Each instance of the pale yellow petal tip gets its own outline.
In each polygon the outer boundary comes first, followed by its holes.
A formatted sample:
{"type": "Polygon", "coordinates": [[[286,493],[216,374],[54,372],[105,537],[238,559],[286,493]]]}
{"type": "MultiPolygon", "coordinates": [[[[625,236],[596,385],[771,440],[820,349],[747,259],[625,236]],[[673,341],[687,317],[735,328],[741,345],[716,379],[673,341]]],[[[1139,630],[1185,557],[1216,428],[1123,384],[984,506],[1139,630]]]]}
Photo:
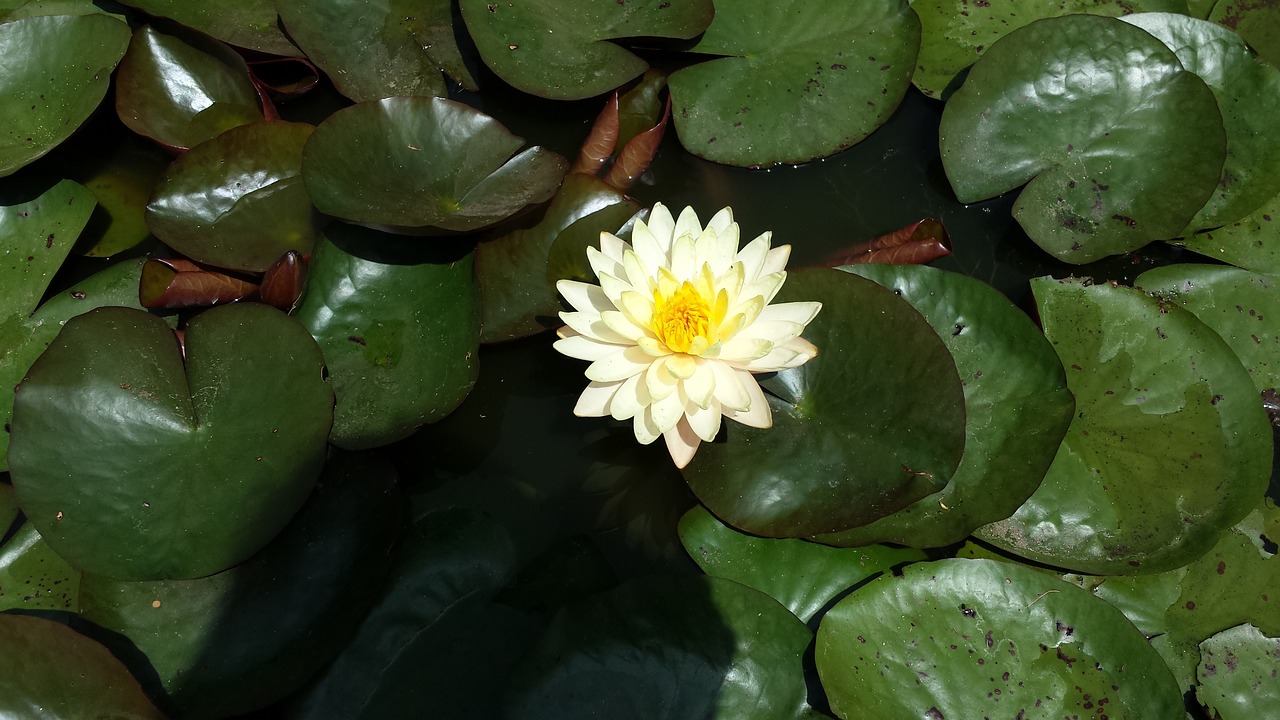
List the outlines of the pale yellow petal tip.
{"type": "Polygon", "coordinates": [[[678,469],[684,469],[692,460],[701,441],[689,424],[687,418],[682,417],[676,426],[667,431],[663,435],[669,453],[678,469]]]}

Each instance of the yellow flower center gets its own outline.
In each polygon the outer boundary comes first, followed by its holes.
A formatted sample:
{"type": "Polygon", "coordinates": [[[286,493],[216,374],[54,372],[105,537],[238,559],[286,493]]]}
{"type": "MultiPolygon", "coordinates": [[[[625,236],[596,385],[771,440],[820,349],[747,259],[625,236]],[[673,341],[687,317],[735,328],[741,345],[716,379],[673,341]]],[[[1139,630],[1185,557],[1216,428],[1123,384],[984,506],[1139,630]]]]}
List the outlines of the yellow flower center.
{"type": "Polygon", "coordinates": [[[674,292],[665,297],[658,289],[654,291],[655,308],[652,321],[652,330],[673,352],[688,353],[698,338],[702,338],[701,349],[705,349],[710,343],[712,308],[690,281],[684,281],[674,292]]]}

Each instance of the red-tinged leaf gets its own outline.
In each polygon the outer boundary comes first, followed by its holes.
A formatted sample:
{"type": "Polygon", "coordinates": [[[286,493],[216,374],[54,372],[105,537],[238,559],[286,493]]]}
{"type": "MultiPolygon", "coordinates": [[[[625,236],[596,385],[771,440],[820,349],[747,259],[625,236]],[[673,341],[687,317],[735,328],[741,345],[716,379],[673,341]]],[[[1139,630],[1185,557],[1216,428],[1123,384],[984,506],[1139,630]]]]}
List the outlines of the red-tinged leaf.
{"type": "Polygon", "coordinates": [[[931,218],[925,218],[886,235],[880,236],[868,242],[858,244],[837,252],[830,256],[824,264],[831,267],[863,263],[900,264],[923,264],[951,254],[949,237],[943,223],[931,218]]]}
{"type": "Polygon", "coordinates": [[[651,163],[661,143],[670,113],[670,101],[668,100],[661,117],[656,125],[632,138],[622,149],[605,179],[606,183],[619,190],[625,190],[631,187],[651,163]]]}
{"type": "Polygon", "coordinates": [[[305,57],[276,57],[264,55],[260,58],[247,61],[251,79],[256,87],[269,91],[274,98],[292,98],[300,96],[312,90],[319,82],[319,70],[305,57]]]}
{"type": "Polygon", "coordinates": [[[143,307],[155,309],[170,309],[213,306],[245,298],[257,292],[259,287],[253,282],[220,272],[207,270],[187,260],[181,259],[148,260],[143,266],[139,288],[139,301],[143,307]]]}
{"type": "Polygon", "coordinates": [[[584,142],[572,172],[577,172],[594,175],[602,169],[612,155],[617,143],[619,128],[619,111],[618,96],[616,91],[606,103],[605,107],[597,118],[588,137],[584,142]]]}
{"type": "Polygon", "coordinates": [[[292,310],[302,291],[305,280],[306,261],[298,252],[290,250],[265,271],[259,290],[260,297],[263,302],[287,313],[292,310]]]}
{"type": "Polygon", "coordinates": [[[639,83],[619,97],[619,122],[618,145],[624,145],[637,135],[649,129],[654,125],[663,109],[664,102],[660,96],[667,85],[666,74],[652,68],[646,71],[639,83]]]}

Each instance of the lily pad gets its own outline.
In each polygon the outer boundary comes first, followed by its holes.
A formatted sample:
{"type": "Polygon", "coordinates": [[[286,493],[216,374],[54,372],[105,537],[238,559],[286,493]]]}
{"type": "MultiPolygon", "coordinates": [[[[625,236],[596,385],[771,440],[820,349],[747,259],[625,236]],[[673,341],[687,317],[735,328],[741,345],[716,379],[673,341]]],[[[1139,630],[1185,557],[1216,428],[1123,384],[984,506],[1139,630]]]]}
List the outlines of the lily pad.
{"type": "Polygon", "coordinates": [[[18,718],[64,719],[98,717],[125,720],[164,720],[164,716],[152,705],[124,666],[103,647],[59,623],[40,618],[0,613],[0,716],[18,718]]]}
{"type": "Polygon", "coordinates": [[[1280,388],[1280,279],[1240,269],[1220,266],[1182,264],[1160,267],[1144,273],[1134,280],[1137,287],[1180,305],[1216,331],[1231,348],[1252,377],[1257,391],[1280,388]]]}
{"type": "Polygon", "coordinates": [[[636,578],[609,592],[565,607],[552,622],[537,645],[521,663],[513,680],[505,717],[517,720],[590,717],[683,719],[766,717],[781,720],[809,717],[801,658],[812,637],[802,623],[767,595],[728,580],[700,575],[636,578]]]}
{"type": "Polygon", "coordinates": [[[863,139],[887,120],[905,96],[915,64],[920,34],[919,21],[906,0],[862,0],[854,13],[840,0],[737,0],[717,2],[714,21],[691,51],[724,57],[680,70],[669,76],[675,124],[682,145],[695,155],[718,162],[742,166],[766,166],[781,163],[798,163],[836,153],[863,139]]]}
{"type": "Polygon", "coordinates": [[[330,460],[315,494],[280,535],[247,562],[224,572],[195,580],[128,582],[87,574],[81,584],[82,618],[94,625],[85,632],[99,639],[125,661],[163,707],[184,718],[223,718],[255,710],[289,694],[340,652],[375,601],[390,563],[389,552],[402,527],[403,501],[395,488],[396,474],[389,462],[368,456],[337,453],[330,460]]]}
{"type": "Polygon", "coordinates": [[[1176,55],[1155,37],[1121,20],[1087,14],[1040,20],[997,40],[973,67],[964,84],[947,102],[940,128],[941,160],[958,200],[967,203],[990,198],[1026,184],[1013,207],[1014,216],[1035,243],[1062,261],[1078,264],[1133,250],[1151,241],[1179,236],[1218,185],[1226,152],[1225,132],[1214,94],[1197,75],[1183,69],[1176,55]]]}
{"type": "Polygon", "coordinates": [[[342,94],[358,102],[397,96],[446,96],[447,88],[441,74],[442,70],[471,90],[476,89],[475,82],[466,68],[454,36],[452,4],[446,0],[279,0],[276,6],[291,37],[306,53],[308,58],[328,75],[342,94]]]}
{"type": "Polygon", "coordinates": [[[1227,138],[1227,153],[1218,186],[1204,207],[1200,209],[1187,228],[1188,232],[1215,227],[1242,219],[1280,191],[1280,134],[1274,132],[1273,121],[1280,113],[1280,69],[1257,58],[1239,35],[1219,25],[1173,13],[1145,13],[1128,17],[1124,20],[1143,29],[1165,43],[1178,57],[1184,68],[1199,75],[1214,92],[1222,115],[1227,138]]]}
{"type": "Polygon", "coordinates": [[[152,15],[165,17],[234,45],[276,55],[294,56],[299,54],[297,49],[288,39],[280,28],[273,0],[226,0],[213,4],[180,0],[119,0],[124,4],[141,10],[152,15]]]}
{"type": "Polygon", "coordinates": [[[1074,402],[1056,352],[1029,318],[995,289],[972,278],[924,266],[864,264],[845,268],[894,291],[922,313],[950,350],[964,386],[966,409],[966,443],[960,466],[945,489],[924,498],[891,515],[862,527],[816,538],[819,542],[848,546],[890,542],[916,547],[937,547],[961,541],[979,526],[1008,517],[1035,491],[1047,471],[1070,424],[1074,402]]]}
{"type": "Polygon", "coordinates": [[[1220,24],[1240,34],[1259,55],[1275,66],[1280,67],[1280,7],[1272,0],[1219,0],[1210,12],[1207,19],[1220,24]]]}
{"type": "Polygon", "coordinates": [[[992,43],[1013,31],[1040,19],[1080,13],[1117,17],[1131,13],[1156,11],[1185,12],[1187,7],[1185,0],[1060,0],[1050,3],[1021,0],[984,0],[980,2],[965,0],[913,0],[912,9],[918,14],[922,31],[918,61],[912,81],[926,96],[946,99],[949,90],[963,70],[975,62],[992,43]]]}
{"type": "Polygon", "coordinates": [[[103,14],[112,16],[123,21],[127,19],[124,15],[110,12],[106,9],[95,4],[93,0],[2,0],[0,4],[0,23],[33,16],[103,14]]]}
{"type": "Polygon", "coordinates": [[[0,56],[6,59],[0,78],[0,127],[6,128],[0,138],[0,176],[6,176],[44,155],[70,136],[99,105],[110,83],[111,72],[124,55],[130,39],[129,25],[107,15],[94,13],[82,15],[34,16],[0,24],[0,56]]]}
{"type": "Polygon", "coordinates": [[[24,523],[0,546],[0,612],[41,610],[75,613],[79,607],[79,593],[80,573],[49,548],[29,521],[24,523]]]}
{"type": "Polygon", "coordinates": [[[839,602],[823,619],[817,638],[817,669],[834,711],[842,718],[882,717],[908,718],[1049,717],[1095,716],[1169,718],[1184,717],[1182,695],[1162,660],[1118,610],[1074,586],[1026,567],[987,560],[952,559],[907,566],[901,576],[884,575],[839,602]]]}
{"type": "Polygon", "coordinates": [[[21,507],[50,546],[80,570],[123,579],[181,579],[209,575],[241,562],[267,543],[292,517],[311,490],[321,467],[332,417],[333,392],[322,377],[323,357],[305,328],[278,311],[256,303],[217,307],[194,318],[185,329],[185,359],[172,331],[159,318],[127,308],[100,308],[70,320],[23,380],[15,401],[9,465],[21,507]]]}
{"type": "Polygon", "coordinates": [[[1202,659],[1197,671],[1199,686],[1196,691],[1197,699],[1213,717],[1223,720],[1235,720],[1264,717],[1280,706],[1280,683],[1276,683],[1277,672],[1280,668],[1280,637],[1268,637],[1251,625],[1241,625],[1218,634],[1200,644],[1202,659]]]}
{"type": "Polygon", "coordinates": [[[262,122],[233,128],[185,153],[170,166],[158,183],[147,208],[147,222],[153,233],[169,246],[199,262],[236,270],[263,271],[290,249],[308,255],[323,221],[312,205],[301,177],[303,148],[315,128],[305,123],[262,122]]]}
{"type": "Polygon", "coordinates": [[[160,147],[122,128],[116,145],[89,163],[78,177],[93,194],[99,204],[73,250],[76,254],[98,258],[109,258],[131,251],[130,255],[144,253],[144,244],[155,241],[145,221],[145,209],[151,193],[170,160],[160,147]]]}
{"type": "Polygon", "coordinates": [[[1012,553],[1047,564],[1095,574],[1129,574],[1159,572],[1184,565],[1208,550],[1220,533],[1247,515],[1268,487],[1273,447],[1271,430],[1250,377],[1227,345],[1210,329],[1181,307],[1129,288],[1039,277],[1031,282],[1044,330],[1067,369],[1067,383],[1076,398],[1076,416],[1041,486],[1012,517],[983,528],[976,535],[1012,553]]]}
{"type": "Polygon", "coordinates": [[[246,63],[239,55],[218,41],[191,31],[163,32],[147,24],[135,33],[117,73],[116,108],[121,120],[132,130],[168,146],[184,149],[193,147],[231,128],[263,119],[246,63]]]}
{"type": "Polygon", "coordinates": [[[549,98],[566,100],[587,98],[607,92],[640,75],[649,67],[645,61],[609,40],[634,37],[693,38],[708,28],[714,13],[711,0],[635,0],[619,3],[584,3],[577,0],[545,0],[536,4],[479,0],[460,0],[459,5],[469,32],[485,64],[507,83],[525,92],[549,98]]]}
{"type": "Polygon", "coordinates": [[[949,351],[924,318],[904,300],[868,279],[830,269],[804,269],[791,272],[776,301],[820,301],[824,307],[803,335],[820,349],[817,357],[796,369],[785,370],[762,383],[772,412],[773,428],[763,430],[735,424],[725,429],[726,442],[705,443],[683,474],[694,492],[715,516],[747,532],[768,537],[804,537],[847,530],[877,520],[945,487],[958,466],[964,445],[964,392],[949,351]]]}
{"type": "Polygon", "coordinates": [[[515,154],[524,142],[487,115],[462,104],[440,98],[400,97],[358,104],[336,112],[319,125],[304,150],[302,175],[314,202],[321,211],[356,223],[410,230],[433,228],[458,231],[475,230],[495,223],[531,204],[549,199],[559,185],[568,164],[561,156],[536,146],[515,154]]]}
{"type": "Polygon", "coordinates": [[[473,274],[474,254],[467,249],[451,249],[335,222],[324,232],[309,266],[307,286],[294,315],[309,329],[324,352],[337,401],[330,442],[351,450],[383,445],[408,436],[421,425],[443,418],[463,401],[476,379],[480,329],[479,299],[473,274]]]}
{"type": "Polygon", "coordinates": [[[927,559],[922,551],[877,545],[861,548],[834,548],[798,539],[782,539],[753,537],[725,525],[699,505],[686,513],[680,522],[679,534],[686,551],[706,574],[734,581],[765,593],[786,607],[801,620],[808,623],[814,620],[824,608],[842,593],[896,567],[927,559]]]}
{"type": "Polygon", "coordinates": [[[1280,194],[1277,194],[1249,216],[1235,223],[1211,231],[1199,233],[1172,241],[1203,255],[1247,269],[1274,275],[1280,275],[1280,224],[1273,224],[1273,219],[1280,220],[1280,194]]]}

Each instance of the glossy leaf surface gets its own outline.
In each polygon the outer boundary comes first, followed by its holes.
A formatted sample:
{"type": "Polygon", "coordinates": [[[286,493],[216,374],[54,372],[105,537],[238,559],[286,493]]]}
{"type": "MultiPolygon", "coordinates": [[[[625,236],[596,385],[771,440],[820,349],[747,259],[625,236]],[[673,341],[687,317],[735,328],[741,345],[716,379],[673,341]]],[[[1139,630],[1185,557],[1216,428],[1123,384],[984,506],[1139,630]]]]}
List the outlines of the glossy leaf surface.
{"type": "Polygon", "coordinates": [[[1260,2],[1256,0],[1218,0],[1210,12],[1207,19],[1220,24],[1240,34],[1259,55],[1275,66],[1280,67],[1280,7],[1268,0],[1260,2]]]}
{"type": "Polygon", "coordinates": [[[782,163],[798,163],[835,153],[865,138],[894,112],[907,90],[919,45],[919,22],[906,0],[863,0],[854,13],[838,0],[733,0],[717,2],[714,21],[692,50],[725,57],[678,70],[669,77],[675,126],[683,146],[695,155],[718,162],[743,166],[766,166],[782,163]]]}
{"type": "Polygon", "coordinates": [[[1221,720],[1239,720],[1262,717],[1280,707],[1280,683],[1276,683],[1276,673],[1280,666],[1280,637],[1268,637],[1251,625],[1242,625],[1222,632],[1200,644],[1202,659],[1196,672],[1199,683],[1195,696],[1208,711],[1221,720]]]}
{"type": "Polygon", "coordinates": [[[233,302],[251,296],[259,290],[255,283],[238,277],[206,269],[183,259],[146,260],[142,268],[138,291],[138,299],[143,307],[153,309],[169,309],[193,307],[206,307],[233,302]]]}
{"type": "Polygon", "coordinates": [[[683,474],[696,495],[719,518],[750,533],[774,537],[804,537],[840,531],[867,524],[945,487],[957,468],[964,447],[964,392],[949,351],[924,318],[905,301],[870,280],[831,269],[806,269],[791,272],[776,301],[820,301],[824,307],[803,335],[820,349],[818,356],[800,367],[779,373],[763,383],[773,416],[773,428],[763,430],[726,422],[724,442],[705,443],[683,474]]]}
{"type": "Polygon", "coordinates": [[[1076,15],[1039,21],[997,40],[973,67],[964,84],[948,101],[940,127],[942,163],[958,199],[966,203],[990,198],[1026,184],[1013,208],[1013,215],[1034,242],[1060,260],[1078,264],[1133,250],[1150,241],[1178,236],[1217,186],[1226,152],[1225,132],[1213,93],[1199,77],[1183,69],[1174,53],[1152,36],[1119,19],[1076,15]]]}
{"type": "Polygon", "coordinates": [[[1272,433],[1250,377],[1227,345],[1209,328],[1180,307],[1128,288],[1037,278],[1032,284],[1044,330],[1067,370],[1067,383],[1076,398],[1076,416],[1041,486],[1013,516],[980,530],[981,538],[1018,555],[1047,564],[1098,574],[1154,573],[1184,565],[1210,548],[1217,535],[1246,516],[1266,489],[1271,467],[1272,433]]]}
{"type": "Polygon", "coordinates": [[[1274,224],[1280,217],[1280,193],[1270,199],[1260,208],[1242,220],[1220,228],[1178,239],[1175,243],[1208,257],[1261,273],[1280,275],[1280,225],[1274,224]]]}
{"type": "MultiPolygon", "coordinates": [[[[0,611],[18,610],[22,611],[47,610],[75,613],[79,607],[79,593],[80,573],[49,548],[29,522],[25,522],[0,546],[0,611]]],[[[0,524],[8,528],[0,513],[0,524]]],[[[4,538],[4,532],[0,530],[0,538],[4,538]]]]}
{"type": "Polygon", "coordinates": [[[316,206],[323,212],[357,223],[405,229],[437,228],[460,231],[478,229],[500,221],[528,205],[548,199],[557,189],[568,164],[560,156],[536,146],[516,153],[524,142],[485,114],[455,102],[438,98],[401,97],[357,104],[337,112],[321,123],[304,150],[303,178],[316,206]]]}
{"type": "Polygon", "coordinates": [[[123,0],[123,4],[134,7],[156,16],[166,17],[231,44],[273,54],[290,56],[297,54],[297,49],[280,30],[273,0],[225,0],[212,4],[182,0],[123,0]]]}
{"type": "Polygon", "coordinates": [[[28,373],[15,400],[10,456],[12,477],[23,509],[50,546],[80,570],[126,579],[177,579],[208,575],[239,563],[264,545],[288,522],[314,486],[323,458],[332,415],[333,392],[322,377],[323,357],[304,327],[278,311],[256,303],[217,307],[194,318],[185,330],[185,362],[172,331],[159,318],[126,308],[101,308],[72,319],[28,373]]]}

